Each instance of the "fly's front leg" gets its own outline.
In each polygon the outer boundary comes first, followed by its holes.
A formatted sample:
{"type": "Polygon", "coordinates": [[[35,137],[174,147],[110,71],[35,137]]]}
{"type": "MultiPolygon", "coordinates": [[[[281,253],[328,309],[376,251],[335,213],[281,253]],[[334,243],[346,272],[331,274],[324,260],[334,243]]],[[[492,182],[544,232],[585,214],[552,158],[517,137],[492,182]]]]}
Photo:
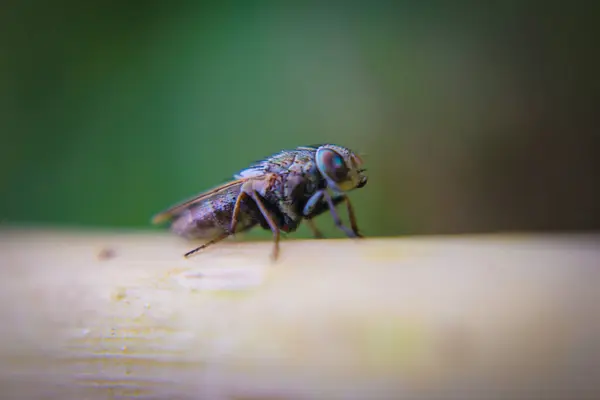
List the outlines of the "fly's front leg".
{"type": "Polygon", "coordinates": [[[316,207],[320,202],[323,198],[324,190],[319,190],[309,198],[303,210],[303,215],[306,217],[307,223],[312,231],[314,236],[317,238],[323,238],[324,236],[316,226],[315,222],[310,217],[314,212],[316,207]]]}
{"type": "Polygon", "coordinates": [[[352,230],[356,236],[356,237],[363,238],[363,237],[364,236],[359,233],[357,224],[356,219],[353,208],[349,199],[347,196],[344,196],[346,202],[351,226],[352,230]]]}
{"type": "Polygon", "coordinates": [[[350,229],[344,226],[335,208],[335,205],[330,195],[327,191],[323,191],[323,196],[326,201],[328,205],[333,219],[336,226],[343,231],[349,237],[354,238],[361,237],[356,233],[355,233],[353,229],[350,229]]]}
{"type": "Polygon", "coordinates": [[[324,195],[325,191],[321,189],[314,193],[309,199],[305,205],[303,209],[303,214],[306,218],[307,217],[311,216],[315,210],[315,209],[322,199],[324,195]]]}

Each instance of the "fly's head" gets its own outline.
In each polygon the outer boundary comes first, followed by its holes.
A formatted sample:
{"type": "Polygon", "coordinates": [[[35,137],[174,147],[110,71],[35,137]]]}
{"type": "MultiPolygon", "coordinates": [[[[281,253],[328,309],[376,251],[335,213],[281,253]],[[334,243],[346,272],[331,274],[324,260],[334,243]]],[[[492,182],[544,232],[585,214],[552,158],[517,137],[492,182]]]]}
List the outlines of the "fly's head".
{"type": "Polygon", "coordinates": [[[322,176],[326,179],[328,187],[337,192],[345,192],[357,188],[361,188],[366,185],[368,176],[364,175],[365,170],[362,166],[363,162],[361,158],[349,149],[341,146],[330,144],[318,146],[315,157],[317,167],[322,176]]]}

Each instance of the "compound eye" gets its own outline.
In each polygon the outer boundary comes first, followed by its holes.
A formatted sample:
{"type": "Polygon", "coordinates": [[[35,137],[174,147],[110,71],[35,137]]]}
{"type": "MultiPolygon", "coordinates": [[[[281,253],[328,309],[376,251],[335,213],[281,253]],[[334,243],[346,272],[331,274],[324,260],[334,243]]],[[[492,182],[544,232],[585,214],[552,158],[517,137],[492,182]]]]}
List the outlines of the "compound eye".
{"type": "Polygon", "coordinates": [[[317,155],[317,165],[322,174],[327,175],[325,176],[337,183],[341,182],[347,179],[349,171],[349,169],[346,165],[342,156],[333,150],[329,149],[321,149],[317,155]]]}

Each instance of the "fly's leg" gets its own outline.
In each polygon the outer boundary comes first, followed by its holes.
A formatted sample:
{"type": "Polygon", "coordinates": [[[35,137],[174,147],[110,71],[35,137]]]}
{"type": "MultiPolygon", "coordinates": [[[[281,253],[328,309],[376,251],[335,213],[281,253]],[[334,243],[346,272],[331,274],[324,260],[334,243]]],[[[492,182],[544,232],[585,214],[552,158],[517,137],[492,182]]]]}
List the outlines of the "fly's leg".
{"type": "Polygon", "coordinates": [[[207,247],[220,241],[223,240],[229,236],[229,233],[225,232],[217,237],[194,249],[189,251],[183,255],[186,257],[186,258],[195,253],[206,248],[207,247]]]}
{"type": "Polygon", "coordinates": [[[232,215],[230,227],[230,233],[234,236],[237,225],[242,201],[249,195],[244,191],[242,190],[238,196],[236,200],[232,215]]]}
{"type": "Polygon", "coordinates": [[[274,220],[272,218],[269,212],[260,198],[257,192],[254,189],[249,196],[254,200],[273,233],[274,246],[271,258],[274,260],[278,259],[279,249],[280,231],[274,220]]]}
{"type": "Polygon", "coordinates": [[[315,210],[315,209],[322,199],[325,192],[324,190],[319,190],[313,194],[308,200],[303,209],[303,214],[306,218],[307,217],[311,216],[315,210]]]}
{"type": "Polygon", "coordinates": [[[342,221],[337,212],[335,208],[335,205],[331,197],[327,191],[323,191],[323,195],[325,199],[328,204],[332,217],[336,226],[343,231],[349,237],[354,238],[361,237],[351,229],[350,229],[343,225],[342,221]]]}
{"type": "Polygon", "coordinates": [[[324,236],[317,227],[312,218],[309,217],[314,213],[316,207],[323,198],[324,190],[319,190],[309,198],[303,210],[303,214],[307,221],[307,223],[313,234],[317,238],[323,238],[324,236]]]}
{"type": "Polygon", "coordinates": [[[324,238],[324,236],[320,230],[317,227],[313,219],[307,219],[307,223],[309,227],[313,233],[314,237],[319,239],[324,238]]]}
{"type": "Polygon", "coordinates": [[[346,195],[345,197],[345,201],[346,201],[349,218],[352,230],[356,236],[357,237],[361,238],[364,236],[359,233],[357,224],[356,219],[353,208],[349,199],[346,195]]]}

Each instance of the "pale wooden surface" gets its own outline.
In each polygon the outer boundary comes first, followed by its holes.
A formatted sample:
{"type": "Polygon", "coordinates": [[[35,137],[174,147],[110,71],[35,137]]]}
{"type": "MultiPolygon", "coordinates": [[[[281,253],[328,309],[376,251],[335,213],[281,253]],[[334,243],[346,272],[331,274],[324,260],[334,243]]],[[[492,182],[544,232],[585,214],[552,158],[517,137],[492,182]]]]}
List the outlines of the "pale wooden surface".
{"type": "Polygon", "coordinates": [[[0,232],[0,390],[2,399],[95,399],[118,398],[196,399],[306,399],[485,398],[567,399],[600,398],[600,235],[478,236],[350,240],[282,241],[280,262],[269,263],[270,243],[223,243],[187,260],[180,255],[194,245],[167,234],[121,233],[5,229],[0,232]]]}

